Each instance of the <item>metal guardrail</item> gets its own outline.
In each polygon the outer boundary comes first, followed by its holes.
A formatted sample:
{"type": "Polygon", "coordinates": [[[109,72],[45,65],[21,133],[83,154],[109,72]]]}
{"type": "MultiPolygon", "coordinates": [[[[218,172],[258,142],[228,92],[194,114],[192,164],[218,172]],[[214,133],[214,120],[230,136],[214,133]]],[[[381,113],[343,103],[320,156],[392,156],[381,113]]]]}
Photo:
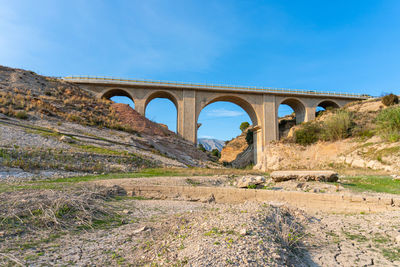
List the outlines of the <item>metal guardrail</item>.
{"type": "Polygon", "coordinates": [[[288,93],[310,95],[322,95],[333,96],[348,97],[364,99],[369,98],[373,96],[362,94],[343,93],[333,92],[321,91],[278,88],[265,87],[247,86],[222,85],[218,84],[206,84],[183,82],[148,80],[124,79],[110,77],[98,76],[68,76],[66,77],[61,77],[60,79],[73,82],[74,81],[95,81],[109,83],[132,84],[155,84],[163,86],[182,86],[186,88],[197,88],[230,90],[247,91],[251,91],[275,93],[288,93]]]}

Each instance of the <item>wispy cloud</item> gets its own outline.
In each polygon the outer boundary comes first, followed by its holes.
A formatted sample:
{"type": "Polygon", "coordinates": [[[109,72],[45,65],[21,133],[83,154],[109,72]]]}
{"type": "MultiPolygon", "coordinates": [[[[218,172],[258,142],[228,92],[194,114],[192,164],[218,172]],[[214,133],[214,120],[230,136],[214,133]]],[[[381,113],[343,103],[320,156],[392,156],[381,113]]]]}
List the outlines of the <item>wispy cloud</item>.
{"type": "Polygon", "coordinates": [[[240,111],[237,111],[220,108],[221,109],[216,109],[207,111],[206,114],[207,116],[212,117],[236,117],[244,115],[244,112],[240,111]]]}
{"type": "Polygon", "coordinates": [[[203,136],[199,136],[199,138],[210,139],[215,139],[215,137],[214,136],[202,135],[203,136]]]}

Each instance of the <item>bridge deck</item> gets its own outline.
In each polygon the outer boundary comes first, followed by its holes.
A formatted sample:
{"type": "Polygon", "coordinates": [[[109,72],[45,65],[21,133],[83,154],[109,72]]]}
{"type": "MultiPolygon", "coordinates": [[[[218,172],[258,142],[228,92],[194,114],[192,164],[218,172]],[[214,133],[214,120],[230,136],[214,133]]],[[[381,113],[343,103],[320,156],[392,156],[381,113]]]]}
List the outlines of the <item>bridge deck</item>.
{"type": "Polygon", "coordinates": [[[61,79],[72,82],[81,83],[115,84],[119,84],[139,86],[151,86],[170,87],[174,88],[176,87],[209,90],[229,90],[247,92],[268,93],[291,94],[295,94],[315,96],[326,96],[356,99],[364,99],[371,98],[371,96],[363,94],[346,93],[308,90],[304,90],[281,88],[260,87],[250,86],[235,86],[231,85],[209,84],[163,81],[148,80],[126,79],[107,77],[75,76],[69,76],[67,77],[62,77],[61,79]]]}

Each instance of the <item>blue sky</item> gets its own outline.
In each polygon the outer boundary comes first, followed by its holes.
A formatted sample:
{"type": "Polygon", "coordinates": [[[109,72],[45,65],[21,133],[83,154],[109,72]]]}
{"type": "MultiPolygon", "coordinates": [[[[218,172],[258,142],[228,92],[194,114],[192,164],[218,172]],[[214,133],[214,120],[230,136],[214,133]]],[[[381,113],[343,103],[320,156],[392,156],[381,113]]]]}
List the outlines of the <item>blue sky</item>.
{"type": "MultiPolygon", "coordinates": [[[[57,76],[76,75],[103,75],[119,77],[277,87],[317,90],[342,91],[379,95],[383,92],[399,93],[400,77],[400,1],[395,0],[311,1],[302,0],[272,1],[243,0],[199,1],[150,0],[142,1],[79,1],[75,0],[41,1],[0,0],[0,64],[32,70],[41,74],[57,76]]],[[[248,118],[244,111],[232,104],[215,103],[202,112],[199,121],[202,125],[199,130],[199,136],[210,136],[222,139],[229,139],[239,133],[238,124],[248,118]]],[[[156,98],[150,104],[146,113],[149,118],[168,124],[171,129],[176,129],[176,113],[158,111],[173,108],[173,104],[156,98]]]]}

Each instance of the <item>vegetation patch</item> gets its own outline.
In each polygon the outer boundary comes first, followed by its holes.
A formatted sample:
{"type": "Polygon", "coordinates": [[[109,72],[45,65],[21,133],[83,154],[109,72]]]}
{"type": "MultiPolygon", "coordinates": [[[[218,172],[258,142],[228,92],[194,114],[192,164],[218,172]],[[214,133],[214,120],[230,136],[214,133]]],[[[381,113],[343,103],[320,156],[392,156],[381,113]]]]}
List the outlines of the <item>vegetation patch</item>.
{"type": "Polygon", "coordinates": [[[360,192],[366,191],[375,192],[395,194],[400,194],[400,181],[394,180],[390,177],[386,176],[356,176],[354,177],[347,177],[341,179],[341,184],[345,187],[355,191],[360,192]]]}
{"type": "Polygon", "coordinates": [[[377,129],[376,129],[378,134],[382,137],[388,141],[395,142],[400,140],[400,107],[398,106],[396,107],[392,107],[382,110],[378,115],[376,119],[377,129]]]}
{"type": "Polygon", "coordinates": [[[295,132],[294,137],[295,142],[301,145],[308,145],[316,142],[320,140],[325,141],[334,141],[346,138],[352,134],[352,130],[354,126],[353,114],[351,112],[344,110],[338,110],[327,118],[325,121],[319,122],[308,122],[301,124],[295,132]]]}

